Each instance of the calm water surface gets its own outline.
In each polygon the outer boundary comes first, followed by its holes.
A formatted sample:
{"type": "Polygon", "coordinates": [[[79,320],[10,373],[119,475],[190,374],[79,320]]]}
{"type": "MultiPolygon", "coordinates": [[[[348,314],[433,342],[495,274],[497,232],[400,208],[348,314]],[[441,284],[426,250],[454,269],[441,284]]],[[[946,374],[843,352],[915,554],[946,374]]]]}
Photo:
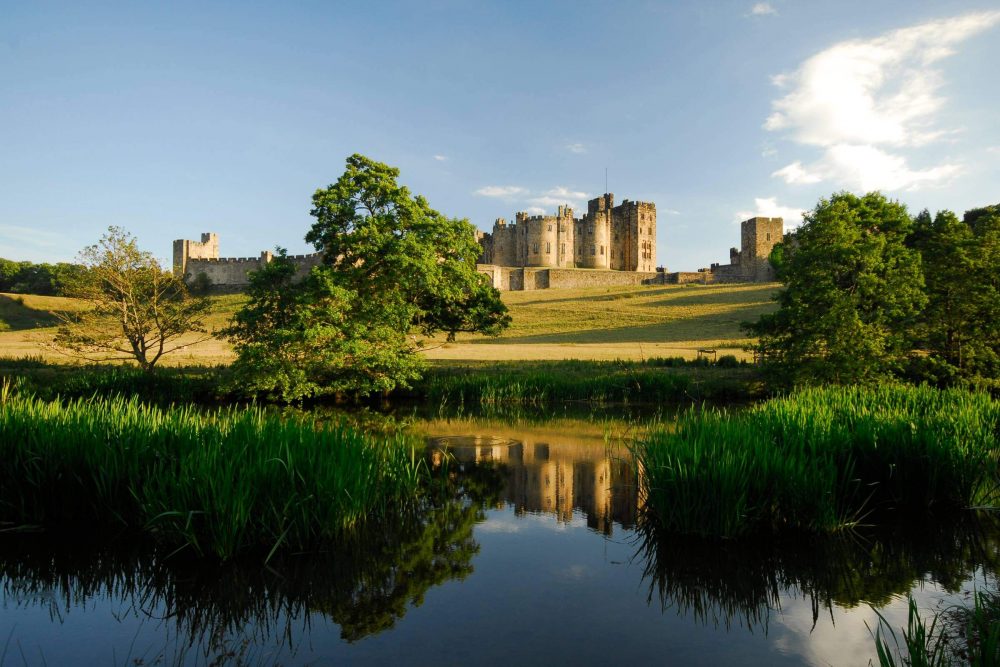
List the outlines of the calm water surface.
{"type": "MultiPolygon", "coordinates": [[[[97,546],[25,536],[0,539],[0,665],[298,664],[652,664],[866,665],[873,655],[870,631],[877,623],[876,608],[896,627],[905,625],[907,592],[929,611],[964,600],[973,587],[994,584],[999,560],[997,527],[970,520],[827,540],[713,544],[647,534],[642,530],[641,502],[628,452],[606,444],[606,425],[564,419],[541,424],[441,420],[417,424],[431,439],[430,461],[447,466],[451,482],[431,504],[330,554],[286,558],[270,565],[212,567],[160,558],[125,541],[97,546]]],[[[620,424],[612,429],[612,441],[627,428],[620,424]]]]}

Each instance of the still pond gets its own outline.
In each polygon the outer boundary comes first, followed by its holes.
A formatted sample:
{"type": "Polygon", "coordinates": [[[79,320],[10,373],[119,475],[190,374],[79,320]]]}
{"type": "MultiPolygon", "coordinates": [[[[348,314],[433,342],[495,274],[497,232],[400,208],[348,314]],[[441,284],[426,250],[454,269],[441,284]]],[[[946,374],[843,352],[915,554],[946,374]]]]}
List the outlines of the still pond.
{"type": "Polygon", "coordinates": [[[431,503],[333,553],[287,556],[267,564],[211,566],[149,552],[126,538],[94,544],[83,538],[7,535],[0,542],[0,665],[173,665],[491,664],[866,665],[873,656],[877,610],[895,629],[905,625],[908,593],[930,613],[967,600],[973,589],[996,585],[1000,536],[995,523],[970,516],[877,532],[864,530],[828,539],[717,543],[653,535],[643,529],[636,473],[626,448],[613,444],[630,434],[622,423],[564,419],[545,420],[420,420],[415,427],[428,435],[430,465],[448,464],[451,481],[431,503]]]}

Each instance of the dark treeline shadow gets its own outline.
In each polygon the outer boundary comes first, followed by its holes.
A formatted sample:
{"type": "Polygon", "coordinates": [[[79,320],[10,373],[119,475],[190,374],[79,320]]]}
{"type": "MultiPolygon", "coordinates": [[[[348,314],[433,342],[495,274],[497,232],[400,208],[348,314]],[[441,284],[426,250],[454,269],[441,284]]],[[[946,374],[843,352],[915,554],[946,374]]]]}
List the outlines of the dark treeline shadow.
{"type": "Polygon", "coordinates": [[[895,596],[906,595],[917,582],[933,580],[952,593],[977,573],[1000,574],[1000,517],[995,513],[968,512],[897,524],[885,529],[858,529],[825,536],[791,536],[763,539],[711,540],[661,533],[650,520],[640,520],[637,536],[639,549],[635,557],[642,562],[650,604],[658,602],[663,610],[692,616],[700,622],[728,628],[736,625],[766,633],[771,612],[781,611],[781,599],[796,595],[811,601],[814,627],[822,613],[831,613],[834,605],[849,608],[863,604],[881,608],[895,596]]]}
{"type": "Polygon", "coordinates": [[[176,637],[175,645],[166,647],[160,656],[138,656],[147,661],[183,662],[200,653],[204,663],[239,652],[244,661],[263,662],[259,654],[282,649],[294,655],[303,641],[308,641],[311,620],[318,613],[339,625],[342,639],[351,643],[390,628],[414,606],[420,605],[429,588],[467,577],[473,570],[472,560],[479,550],[472,528],[484,519],[484,508],[498,503],[499,472],[484,467],[464,476],[445,475],[418,505],[401,514],[366,525],[327,552],[295,555],[280,554],[263,566],[260,559],[222,562],[167,555],[132,535],[111,537],[68,533],[3,535],[0,539],[0,593],[7,608],[47,608],[52,622],[59,622],[64,615],[103,599],[112,601],[112,607],[165,624],[163,635],[176,637]]]}

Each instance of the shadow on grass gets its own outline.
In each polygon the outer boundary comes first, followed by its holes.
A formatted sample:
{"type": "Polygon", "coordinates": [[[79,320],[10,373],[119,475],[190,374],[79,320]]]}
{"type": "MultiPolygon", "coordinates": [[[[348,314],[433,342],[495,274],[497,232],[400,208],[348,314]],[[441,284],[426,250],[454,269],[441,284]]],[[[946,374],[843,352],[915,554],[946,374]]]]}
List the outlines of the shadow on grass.
{"type": "Polygon", "coordinates": [[[527,344],[594,343],[665,343],[696,340],[744,340],[748,336],[740,330],[740,324],[745,321],[754,321],[764,312],[770,309],[770,304],[752,304],[739,308],[735,308],[725,313],[715,313],[675,319],[670,321],[644,326],[625,326],[554,333],[516,336],[487,339],[476,339],[468,342],[483,345],[527,344]]]}
{"type": "Polygon", "coordinates": [[[56,326],[59,322],[57,315],[51,311],[34,309],[26,305],[23,299],[0,293],[0,331],[14,331],[56,326]]]}

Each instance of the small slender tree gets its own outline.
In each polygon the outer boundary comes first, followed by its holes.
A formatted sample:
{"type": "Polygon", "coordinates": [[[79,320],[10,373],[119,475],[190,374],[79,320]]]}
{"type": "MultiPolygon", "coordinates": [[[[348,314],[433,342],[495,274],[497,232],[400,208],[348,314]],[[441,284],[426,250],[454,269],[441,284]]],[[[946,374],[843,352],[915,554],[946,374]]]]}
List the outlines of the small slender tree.
{"type": "Polygon", "coordinates": [[[135,361],[144,371],[151,372],[163,356],[186,344],[192,344],[209,338],[203,323],[211,304],[205,299],[191,298],[183,281],[164,270],[150,253],[139,249],[136,239],[123,229],[111,226],[97,244],[85,248],[78,256],[85,269],[70,278],[64,289],[66,295],[84,301],[90,307],[78,312],[59,315],[62,321],[53,342],[57,349],[72,356],[90,361],[135,361]],[[201,335],[182,343],[180,338],[192,333],[201,335]]]}

